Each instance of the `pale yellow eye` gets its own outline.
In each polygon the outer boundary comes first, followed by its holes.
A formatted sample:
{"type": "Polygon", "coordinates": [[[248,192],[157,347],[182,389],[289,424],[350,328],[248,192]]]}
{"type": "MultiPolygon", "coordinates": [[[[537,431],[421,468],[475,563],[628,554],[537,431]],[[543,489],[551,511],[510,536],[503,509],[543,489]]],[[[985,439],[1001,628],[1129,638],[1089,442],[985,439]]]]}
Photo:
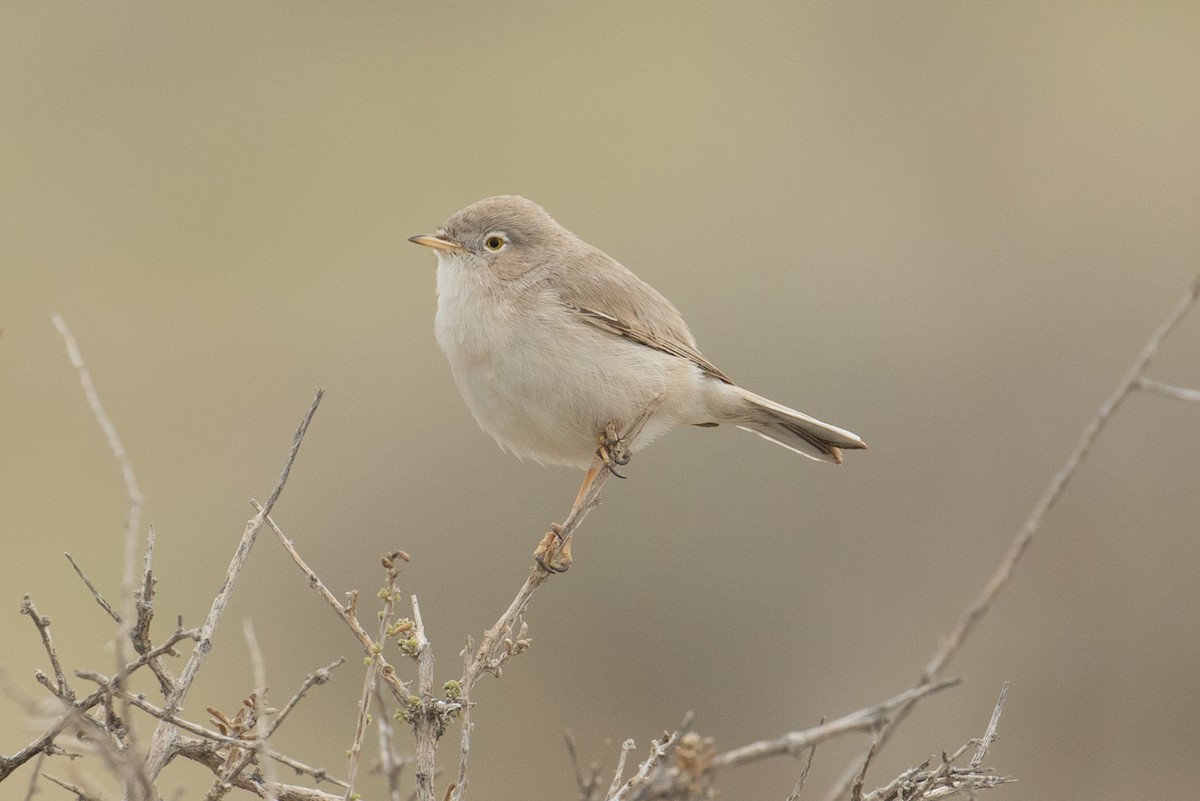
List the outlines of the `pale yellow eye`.
{"type": "Polygon", "coordinates": [[[508,241],[502,236],[498,234],[491,234],[485,238],[484,243],[485,248],[492,252],[498,252],[504,248],[508,241]]]}

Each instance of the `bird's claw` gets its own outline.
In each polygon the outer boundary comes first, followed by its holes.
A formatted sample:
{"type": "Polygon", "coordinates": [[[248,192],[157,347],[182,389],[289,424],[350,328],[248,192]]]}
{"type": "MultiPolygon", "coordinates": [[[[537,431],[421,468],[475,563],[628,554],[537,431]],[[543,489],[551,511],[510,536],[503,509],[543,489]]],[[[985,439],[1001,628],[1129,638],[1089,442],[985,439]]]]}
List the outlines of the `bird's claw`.
{"type": "Polygon", "coordinates": [[[539,568],[548,573],[565,573],[571,566],[572,560],[569,540],[563,540],[563,528],[559,524],[555,523],[550,526],[551,530],[547,532],[543,539],[533,553],[534,558],[539,568]]]}
{"type": "Polygon", "coordinates": [[[610,422],[606,427],[605,432],[598,438],[599,442],[597,450],[597,456],[612,475],[620,479],[626,479],[627,476],[619,472],[615,467],[627,465],[631,460],[631,455],[624,450],[625,443],[617,434],[615,424],[610,422]]]}

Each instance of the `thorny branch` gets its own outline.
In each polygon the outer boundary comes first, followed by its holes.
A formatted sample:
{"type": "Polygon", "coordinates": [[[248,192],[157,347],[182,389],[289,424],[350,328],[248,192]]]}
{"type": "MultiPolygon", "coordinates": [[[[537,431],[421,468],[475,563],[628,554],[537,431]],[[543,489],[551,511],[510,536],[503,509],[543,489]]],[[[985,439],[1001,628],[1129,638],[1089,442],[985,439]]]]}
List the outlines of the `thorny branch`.
{"type": "MultiPolygon", "coordinates": [[[[350,751],[350,762],[348,776],[347,800],[351,796],[356,779],[361,751],[368,724],[371,698],[376,689],[381,666],[381,654],[374,654],[367,669],[360,698],[355,732],[350,751]]],[[[409,555],[403,551],[397,550],[384,555],[380,561],[386,572],[385,586],[379,591],[379,596],[383,602],[376,642],[382,646],[391,630],[394,616],[395,604],[399,595],[396,586],[400,571],[400,564],[410,561],[409,555]]]]}
{"type": "MultiPolygon", "coordinates": [[[[1133,390],[1144,385],[1145,375],[1163,340],[1171,333],[1200,298],[1200,277],[1196,278],[1184,295],[1152,335],[1122,379],[1085,428],[1078,442],[1050,483],[1010,545],[1009,549],[979,594],[964,610],[956,626],[942,642],[919,676],[917,685],[926,684],[942,672],[1012,578],[1017,564],[1028,548],[1046,516],[1061,496],[1083,461],[1087,458],[1096,439],[1109,420],[1133,390]]],[[[848,766],[840,779],[825,796],[825,801],[836,801],[845,795],[859,763],[855,762],[848,766]]],[[[881,748],[912,708],[915,701],[904,708],[880,731],[878,741],[881,748]]]]}
{"type": "MultiPolygon", "coordinates": [[[[400,647],[417,661],[418,676],[414,695],[382,655],[382,645],[391,632],[395,576],[390,574],[379,634],[373,639],[356,621],[356,593],[345,606],[335,599],[270,517],[322,395],[319,391],[297,431],[283,470],[265,504],[254,503],[256,515],[248,522],[225,580],[199,630],[179,630],[165,643],[153,648],[149,634],[154,582],[150,567],[154,544],[153,528],[148,535],[142,580],[135,592],[133,558],[142,498],[125,451],[101,404],[69,330],[58,316],[54,316],[89,402],[121,467],[130,506],[125,542],[124,612],[117,614],[74,561],[70,562],[102,608],[121,625],[140,656],[122,661],[111,679],[81,670],[75,675],[100,683],[98,690],[77,701],[49,636],[49,620],[39,615],[28,598],[22,609],[35,623],[51,664],[54,680],[38,672],[39,681],[67,705],[60,717],[39,737],[11,758],[0,755],[0,782],[32,757],[63,753],[53,741],[73,720],[102,734],[95,746],[129,788],[140,782],[144,797],[155,793],[151,783],[172,756],[181,755],[205,764],[220,777],[214,789],[217,798],[232,785],[278,801],[325,801],[350,797],[372,694],[379,698],[374,681],[381,678],[399,703],[402,716],[413,724],[417,739],[417,799],[434,801],[434,752],[449,720],[458,715],[463,727],[458,781],[447,788],[446,800],[464,801],[470,740],[470,692],[485,672],[498,676],[507,660],[529,647],[523,617],[534,591],[553,574],[535,567],[503,615],[486,632],[477,650],[468,640],[461,682],[447,682],[445,699],[434,694],[432,654],[417,601],[413,596],[412,638],[400,647]],[[338,662],[311,675],[281,713],[267,725],[261,717],[274,711],[259,708],[264,681],[259,670],[246,726],[230,737],[182,719],[177,713],[211,647],[214,632],[259,529],[268,524],[313,586],[348,624],[370,659],[354,742],[350,782],[331,780],[323,769],[312,768],[267,748],[266,740],[313,684],[322,683],[338,662]],[[160,720],[146,764],[134,766],[112,707],[115,698],[160,720]],[[344,796],[283,784],[244,771],[260,754],[345,789],[344,796]],[[160,708],[124,688],[128,676],[148,665],[158,678],[167,702],[160,708]],[[178,679],[171,676],[160,660],[185,638],[198,641],[178,679]],[[107,716],[102,720],[86,713],[102,703],[107,716]]],[[[848,790],[853,801],[914,801],[971,792],[1007,781],[980,766],[995,738],[1007,688],[1002,691],[984,737],[907,771],[879,790],[863,792],[867,764],[920,698],[954,684],[957,680],[936,680],[1010,580],[1013,570],[1109,419],[1134,388],[1177,399],[1197,402],[1200,392],[1151,380],[1144,374],[1161,344],[1200,296],[1200,279],[1153,335],[1121,383],[1102,406],[1014,540],[1000,566],[925,667],[915,687],[883,703],[814,727],[718,753],[710,741],[688,732],[689,722],[658,740],[630,778],[623,781],[626,747],[606,798],[610,801],[691,797],[696,777],[780,754],[812,756],[818,742],[852,731],[873,731],[877,737],[865,759],[856,760],[828,798],[841,798],[848,790]],[[972,747],[976,750],[965,768],[954,766],[972,747]]],[[[606,464],[559,530],[559,549],[567,543],[597,499],[612,467],[606,464]]],[[[610,462],[618,464],[662,398],[658,398],[622,435],[610,462]]],[[[393,801],[400,796],[395,780],[400,768],[389,748],[390,727],[381,723],[380,739],[388,751],[383,760],[393,801]]],[[[585,782],[576,764],[577,783],[587,799],[596,797],[598,767],[585,782]]],[[[90,798],[85,789],[48,777],[83,798],[90,798]]],[[[807,764],[788,801],[797,799],[808,772],[807,764]]]]}
{"type": "Polygon", "coordinates": [[[865,732],[875,730],[893,719],[898,710],[929,695],[960,684],[960,679],[945,679],[940,681],[928,683],[901,693],[886,701],[843,716],[812,728],[788,733],[775,739],[758,741],[717,755],[712,762],[713,769],[721,769],[748,764],[765,758],[783,755],[797,756],[805,749],[837,736],[852,732],[865,732]]]}
{"type": "Polygon", "coordinates": [[[1002,688],[984,736],[978,740],[970,740],[952,754],[943,753],[937,768],[929,769],[934,760],[930,759],[904,772],[888,784],[862,796],[863,801],[917,801],[947,797],[966,793],[973,797],[975,790],[991,788],[1012,781],[1011,777],[997,775],[990,770],[980,767],[990,746],[997,738],[997,730],[1007,692],[1007,683],[1002,688]],[[955,763],[974,746],[977,751],[966,768],[955,767],[955,763]]]}
{"type": "MultiPolygon", "coordinates": [[[[493,626],[486,631],[478,649],[464,672],[461,682],[465,698],[485,672],[500,676],[501,665],[513,654],[504,645],[506,639],[510,639],[518,620],[524,615],[533,594],[552,574],[538,567],[534,567],[513,601],[493,626]]],[[[590,486],[585,496],[560,527],[558,551],[572,536],[588,512],[598,503],[601,490],[611,472],[611,466],[606,463],[590,486]]],[[[612,451],[611,462],[619,464],[626,453],[629,445],[643,429],[650,417],[663,402],[662,396],[656,396],[621,435],[619,443],[612,451]]]]}
{"type": "Polygon", "coordinates": [[[120,467],[129,506],[124,542],[124,563],[123,586],[125,590],[124,605],[124,615],[127,620],[131,616],[134,555],[144,499],[131,463],[115,427],[105,410],[93,383],[90,372],[83,360],[74,336],[60,315],[55,314],[50,318],[64,340],[70,361],[78,373],[79,379],[89,405],[120,467]]]}
{"type": "MultiPolygon", "coordinates": [[[[321,597],[346,624],[362,647],[365,657],[376,661],[378,665],[378,676],[382,679],[397,702],[402,705],[407,704],[409,693],[408,686],[396,676],[395,668],[384,657],[381,643],[377,643],[359,622],[356,616],[357,594],[352,594],[349,602],[343,605],[321,580],[314,570],[303,559],[291,540],[286,537],[281,529],[270,516],[266,516],[265,520],[293,561],[305,575],[310,588],[317,590],[321,597]]],[[[262,507],[255,502],[253,507],[261,512],[262,507]]]]}
{"type": "MultiPolygon", "coordinates": [[[[200,632],[200,640],[192,652],[167,700],[166,708],[171,714],[180,708],[212,646],[212,638],[253,545],[258,531],[284,488],[306,432],[323,396],[323,389],[318,391],[294,436],[292,446],[281,473],[266,502],[247,524],[229,567],[225,579],[214,600],[200,632]]],[[[163,721],[155,730],[146,766],[151,778],[155,778],[170,759],[174,729],[163,721]]]]}
{"type": "MultiPolygon", "coordinates": [[[[30,759],[42,753],[63,753],[54,745],[54,741],[75,716],[80,715],[102,703],[113,694],[107,685],[68,706],[44,732],[26,747],[9,757],[0,756],[0,783],[15,770],[30,759]]],[[[144,655],[126,665],[113,677],[112,682],[118,685],[152,659],[172,651],[175,645],[185,639],[195,639],[200,635],[197,630],[179,631],[174,633],[166,642],[144,655]]]]}

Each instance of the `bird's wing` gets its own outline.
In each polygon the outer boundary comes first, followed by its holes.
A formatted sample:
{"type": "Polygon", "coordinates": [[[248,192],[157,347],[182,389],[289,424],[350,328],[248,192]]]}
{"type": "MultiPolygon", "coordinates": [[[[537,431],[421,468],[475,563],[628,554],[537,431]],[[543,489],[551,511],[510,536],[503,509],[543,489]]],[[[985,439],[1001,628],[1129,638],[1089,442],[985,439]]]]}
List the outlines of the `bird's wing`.
{"type": "Polygon", "coordinates": [[[572,276],[559,291],[560,300],[585,323],[644,346],[690,361],[706,373],[727,384],[735,383],[701,354],[681,315],[668,300],[622,265],[597,249],[589,247],[587,257],[572,265],[572,276]]]}

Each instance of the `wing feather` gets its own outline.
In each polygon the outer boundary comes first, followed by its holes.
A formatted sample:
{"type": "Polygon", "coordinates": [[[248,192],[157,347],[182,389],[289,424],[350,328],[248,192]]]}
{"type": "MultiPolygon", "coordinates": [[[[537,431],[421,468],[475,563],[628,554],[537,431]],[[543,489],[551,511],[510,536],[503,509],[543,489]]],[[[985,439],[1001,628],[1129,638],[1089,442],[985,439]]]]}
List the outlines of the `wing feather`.
{"type": "Polygon", "coordinates": [[[622,265],[596,248],[579,241],[584,247],[584,257],[567,265],[560,262],[560,270],[570,273],[570,280],[558,282],[558,294],[564,305],[582,321],[599,329],[624,338],[643,346],[687,360],[712,377],[729,384],[735,383],[700,353],[693,337],[678,311],[668,300],[622,265]]]}

